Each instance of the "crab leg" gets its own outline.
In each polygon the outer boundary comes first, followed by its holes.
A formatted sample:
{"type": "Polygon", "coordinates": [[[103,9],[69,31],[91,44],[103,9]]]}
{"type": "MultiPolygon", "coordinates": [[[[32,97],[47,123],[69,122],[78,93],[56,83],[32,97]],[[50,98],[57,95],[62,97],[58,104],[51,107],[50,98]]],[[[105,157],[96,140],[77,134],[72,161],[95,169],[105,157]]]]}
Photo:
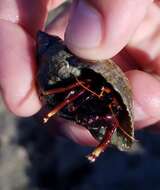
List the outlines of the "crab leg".
{"type": "Polygon", "coordinates": [[[47,123],[47,122],[49,119],[50,118],[53,116],[68,104],[73,101],[75,100],[85,92],[85,90],[82,90],[82,91],[78,93],[73,95],[66,99],[61,103],[56,106],[53,110],[49,112],[43,120],[45,120],[42,122],[46,123],[47,123]]]}
{"type": "Polygon", "coordinates": [[[66,91],[74,89],[76,87],[81,86],[81,84],[85,84],[85,82],[81,81],[74,83],[66,87],[61,87],[53,89],[46,91],[42,91],[42,94],[45,95],[49,95],[57,93],[61,93],[66,91]]]}
{"type": "MultiPolygon", "coordinates": [[[[114,97],[110,105],[109,106],[110,109],[114,118],[115,118],[115,121],[118,127],[122,132],[123,134],[129,138],[134,141],[136,141],[136,139],[129,135],[120,125],[118,121],[115,117],[115,115],[112,109],[112,106],[118,105],[118,103],[116,99],[114,97]]],[[[80,84],[81,86],[88,91],[91,92],[91,93],[99,98],[103,97],[104,93],[108,94],[111,93],[111,89],[108,88],[103,86],[101,89],[101,90],[100,94],[98,94],[95,92],[91,90],[87,87],[85,86],[81,83],[80,84]]],[[[76,79],[77,81],[79,80],[77,79],[76,79]]]]}
{"type": "MultiPolygon", "coordinates": [[[[112,104],[110,104],[109,107],[111,111],[113,118],[114,116],[114,121],[116,122],[117,128],[119,128],[124,135],[128,138],[134,141],[137,141],[135,138],[130,135],[121,127],[119,122],[117,118],[116,118],[112,108],[112,104]]],[[[113,100],[113,105],[116,101],[113,100]]]]}
{"type": "Polygon", "coordinates": [[[101,153],[104,152],[105,149],[107,148],[111,141],[111,138],[117,127],[116,122],[113,127],[109,130],[106,130],[106,132],[102,141],[93,151],[94,152],[91,152],[88,156],[87,154],[87,158],[90,162],[94,162],[101,153]]]}
{"type": "Polygon", "coordinates": [[[119,128],[124,134],[126,136],[132,140],[135,141],[135,139],[131,136],[122,128],[121,127],[118,120],[115,115],[113,111],[112,106],[115,104],[117,104],[117,102],[114,98],[113,100],[110,104],[109,107],[111,111],[113,118],[113,125],[111,129],[106,130],[106,132],[102,141],[95,149],[95,150],[88,155],[87,158],[90,162],[94,162],[99,155],[106,149],[111,141],[112,136],[116,129],[119,128]]]}

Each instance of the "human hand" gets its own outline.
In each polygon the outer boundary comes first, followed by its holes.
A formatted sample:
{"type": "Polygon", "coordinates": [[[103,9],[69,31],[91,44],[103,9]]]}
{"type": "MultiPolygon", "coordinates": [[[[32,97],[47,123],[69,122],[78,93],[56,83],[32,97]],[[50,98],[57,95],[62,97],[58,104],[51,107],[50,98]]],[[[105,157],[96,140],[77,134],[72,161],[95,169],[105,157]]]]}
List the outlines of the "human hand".
{"type": "MultiPolygon", "coordinates": [[[[132,1],[128,0],[106,0],[96,1],[92,0],[88,1],[81,0],[74,2],[74,6],[69,24],[66,31],[67,20],[71,10],[66,11],[53,21],[51,25],[46,30],[53,34],[58,34],[62,36],[66,30],[65,40],[68,47],[76,54],[81,57],[89,59],[105,59],[113,57],[126,73],[131,83],[134,97],[134,105],[136,126],[140,128],[157,122],[160,118],[160,84],[158,75],[160,74],[160,61],[159,38],[160,37],[159,24],[160,13],[158,5],[159,1],[143,0],[136,0],[132,1]]],[[[5,101],[10,110],[16,114],[22,116],[29,116],[36,112],[40,109],[40,103],[36,91],[34,83],[36,69],[35,56],[35,45],[34,38],[37,30],[42,29],[44,24],[48,9],[62,2],[58,1],[37,0],[29,4],[28,1],[15,1],[7,0],[0,3],[0,15],[1,19],[0,24],[0,33],[1,43],[0,52],[1,56],[0,69],[0,81],[1,91],[5,101]]],[[[76,128],[71,125],[64,127],[66,134],[77,142],[92,143],[89,133],[83,128],[76,128]]]]}

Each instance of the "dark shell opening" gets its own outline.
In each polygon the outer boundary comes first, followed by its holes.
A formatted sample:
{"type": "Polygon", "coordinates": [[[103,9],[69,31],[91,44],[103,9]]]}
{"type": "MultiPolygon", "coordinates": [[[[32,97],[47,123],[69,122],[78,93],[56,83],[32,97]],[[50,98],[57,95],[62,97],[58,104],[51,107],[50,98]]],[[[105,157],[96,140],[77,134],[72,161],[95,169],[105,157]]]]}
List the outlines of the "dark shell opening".
{"type": "MultiPolygon", "coordinates": [[[[91,85],[89,88],[90,90],[100,94],[102,86],[109,88],[112,92],[108,94],[104,94],[103,98],[100,99],[92,94],[91,92],[87,91],[73,102],[70,103],[66,106],[57,114],[62,117],[74,121],[79,124],[87,128],[97,140],[102,140],[105,131],[113,125],[113,115],[110,110],[108,106],[111,102],[114,97],[118,103],[118,107],[113,107],[114,117],[116,117],[123,129],[124,123],[124,118],[126,114],[126,110],[124,106],[120,96],[113,88],[110,84],[106,82],[106,81],[102,75],[88,68],[81,68],[81,74],[78,80],[83,81],[89,80],[91,85]]],[[[61,93],[45,96],[45,100],[51,109],[60,103],[63,102],[66,98],[71,96],[71,94],[77,94],[84,89],[80,86],[72,90],[61,93]]],[[[52,89],[60,87],[65,87],[70,85],[76,82],[75,77],[71,76],[70,78],[60,81],[53,85],[45,85],[46,90],[52,89]]]]}

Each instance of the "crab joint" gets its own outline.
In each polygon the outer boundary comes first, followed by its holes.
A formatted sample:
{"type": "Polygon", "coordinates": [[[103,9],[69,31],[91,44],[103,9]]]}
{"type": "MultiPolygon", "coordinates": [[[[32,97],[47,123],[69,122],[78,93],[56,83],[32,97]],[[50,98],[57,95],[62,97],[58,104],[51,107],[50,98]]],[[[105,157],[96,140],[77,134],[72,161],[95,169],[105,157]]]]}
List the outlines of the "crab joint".
{"type": "Polygon", "coordinates": [[[44,117],[43,122],[43,123],[47,123],[50,118],[52,117],[63,108],[68,104],[73,101],[75,100],[85,92],[85,90],[82,90],[82,91],[74,95],[73,95],[70,97],[66,99],[61,103],[56,106],[53,110],[48,113],[46,117],[44,117]]]}

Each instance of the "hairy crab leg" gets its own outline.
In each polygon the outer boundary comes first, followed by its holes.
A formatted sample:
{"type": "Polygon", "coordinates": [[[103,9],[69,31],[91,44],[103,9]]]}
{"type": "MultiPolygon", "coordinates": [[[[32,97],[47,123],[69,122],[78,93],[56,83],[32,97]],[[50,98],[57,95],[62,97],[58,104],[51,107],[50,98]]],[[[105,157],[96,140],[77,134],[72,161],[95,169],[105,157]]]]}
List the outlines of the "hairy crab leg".
{"type": "Polygon", "coordinates": [[[85,82],[84,81],[80,81],[75,83],[74,83],[66,87],[61,87],[49,90],[45,91],[42,91],[42,95],[49,95],[63,92],[74,89],[76,87],[81,86],[81,84],[85,84],[85,82]]]}
{"type": "Polygon", "coordinates": [[[68,104],[73,101],[75,100],[85,92],[85,90],[82,90],[82,91],[78,93],[73,95],[66,99],[61,103],[57,105],[54,109],[47,114],[45,118],[44,116],[43,122],[46,123],[47,123],[47,122],[49,119],[50,118],[53,116],[68,104]]]}

